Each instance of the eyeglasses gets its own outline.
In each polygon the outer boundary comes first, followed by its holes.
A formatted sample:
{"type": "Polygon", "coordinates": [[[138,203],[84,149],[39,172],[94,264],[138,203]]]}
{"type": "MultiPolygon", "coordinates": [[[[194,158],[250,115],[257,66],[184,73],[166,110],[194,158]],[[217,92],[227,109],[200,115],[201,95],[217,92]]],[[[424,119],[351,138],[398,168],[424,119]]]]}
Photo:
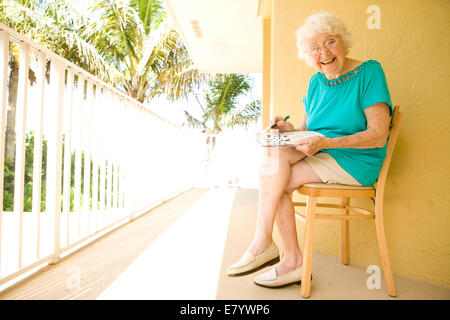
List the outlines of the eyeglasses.
{"type": "Polygon", "coordinates": [[[322,48],[330,49],[336,46],[339,40],[339,39],[334,38],[330,38],[330,39],[325,40],[323,44],[323,47],[317,44],[316,44],[307,50],[307,52],[311,55],[317,55],[321,52],[322,48]]]}

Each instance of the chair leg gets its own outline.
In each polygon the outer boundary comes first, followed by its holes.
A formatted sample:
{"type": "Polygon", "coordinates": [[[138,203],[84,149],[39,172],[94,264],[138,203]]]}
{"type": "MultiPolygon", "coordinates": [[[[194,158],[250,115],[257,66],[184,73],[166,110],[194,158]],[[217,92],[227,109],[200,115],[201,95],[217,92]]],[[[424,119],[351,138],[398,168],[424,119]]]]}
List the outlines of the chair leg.
{"type": "Polygon", "coordinates": [[[302,296],[306,298],[310,296],[311,269],[312,265],[312,258],[314,235],[315,220],[316,204],[316,198],[307,196],[306,215],[306,221],[304,243],[303,261],[302,270],[302,275],[301,292],[302,296]]]}
{"type": "MultiPolygon", "coordinates": [[[[349,221],[347,220],[342,220],[341,223],[341,262],[346,265],[350,264],[349,263],[349,221]]],[[[350,202],[350,198],[342,198],[342,205],[347,206],[349,206],[350,202]]],[[[347,209],[343,209],[343,213],[347,215],[349,214],[349,210],[347,209]]]]}
{"type": "Polygon", "coordinates": [[[384,229],[383,216],[383,209],[382,205],[376,205],[375,210],[375,222],[377,237],[378,244],[382,265],[383,272],[384,272],[387,289],[389,296],[396,297],[396,291],[392,272],[390,264],[387,246],[384,229]]]}

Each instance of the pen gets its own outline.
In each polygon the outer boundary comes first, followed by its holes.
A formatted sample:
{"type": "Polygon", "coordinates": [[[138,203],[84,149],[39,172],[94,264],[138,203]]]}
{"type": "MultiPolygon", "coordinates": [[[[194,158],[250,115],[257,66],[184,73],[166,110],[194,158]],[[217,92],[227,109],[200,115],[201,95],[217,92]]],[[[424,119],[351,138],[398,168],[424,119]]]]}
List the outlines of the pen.
{"type": "MultiPolygon", "coordinates": [[[[290,117],[289,115],[287,116],[283,119],[283,121],[287,121],[290,117]]],[[[271,126],[271,130],[272,129],[278,124],[275,124],[271,126]]]]}

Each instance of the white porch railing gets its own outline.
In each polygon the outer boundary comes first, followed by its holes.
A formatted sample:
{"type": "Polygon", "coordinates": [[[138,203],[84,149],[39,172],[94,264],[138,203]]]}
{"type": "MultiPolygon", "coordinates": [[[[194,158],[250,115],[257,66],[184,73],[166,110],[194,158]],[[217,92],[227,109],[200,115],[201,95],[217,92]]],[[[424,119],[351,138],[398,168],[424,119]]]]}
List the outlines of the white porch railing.
{"type": "Polygon", "coordinates": [[[10,43],[14,43],[20,50],[18,93],[16,112],[16,133],[14,183],[14,208],[12,212],[3,211],[3,201],[0,201],[0,286],[45,263],[57,263],[62,255],[100,234],[131,219],[173,196],[192,187],[192,179],[196,174],[194,153],[190,147],[197,143],[180,128],[149,111],[140,103],[134,100],[80,68],[0,23],[0,200],[3,200],[5,136],[7,108],[10,43]],[[34,132],[34,147],[31,212],[24,212],[24,184],[26,164],[26,136],[31,128],[34,132]],[[41,210],[41,189],[44,185],[41,175],[43,163],[43,149],[44,139],[47,144],[45,191],[45,210],[41,210]],[[29,75],[30,65],[36,75],[36,83],[30,86],[29,75]],[[50,66],[50,75],[47,81],[48,65],[50,66]]]}

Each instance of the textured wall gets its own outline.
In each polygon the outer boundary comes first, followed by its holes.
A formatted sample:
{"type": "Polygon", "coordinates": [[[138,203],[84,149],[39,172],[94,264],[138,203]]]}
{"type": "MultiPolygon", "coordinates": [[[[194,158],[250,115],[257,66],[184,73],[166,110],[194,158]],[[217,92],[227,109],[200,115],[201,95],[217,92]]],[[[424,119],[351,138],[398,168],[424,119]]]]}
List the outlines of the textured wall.
{"type": "MultiPolygon", "coordinates": [[[[273,38],[273,88],[274,114],[279,115],[290,115],[293,122],[298,124],[303,107],[301,100],[306,91],[308,80],[316,72],[297,58],[295,32],[309,14],[321,11],[327,11],[337,14],[347,23],[353,34],[354,44],[348,56],[362,60],[374,59],[380,62],[386,74],[393,104],[400,106],[405,117],[387,181],[385,201],[385,225],[392,266],[394,273],[430,282],[441,286],[450,287],[450,272],[449,155],[450,85],[450,61],[448,56],[450,51],[450,1],[444,0],[385,0],[357,1],[351,0],[327,1],[275,0],[272,14],[273,38]],[[366,23],[370,15],[365,12],[369,5],[378,5],[381,10],[381,30],[368,30],[366,23]]],[[[350,262],[366,266],[380,263],[373,221],[350,222],[350,262]]],[[[315,242],[315,251],[325,254],[340,257],[340,231],[338,222],[318,221],[315,242]]],[[[357,200],[351,203],[368,208],[372,207],[371,201],[357,200]]],[[[299,238],[303,237],[303,226],[299,224],[299,238]]]]}

